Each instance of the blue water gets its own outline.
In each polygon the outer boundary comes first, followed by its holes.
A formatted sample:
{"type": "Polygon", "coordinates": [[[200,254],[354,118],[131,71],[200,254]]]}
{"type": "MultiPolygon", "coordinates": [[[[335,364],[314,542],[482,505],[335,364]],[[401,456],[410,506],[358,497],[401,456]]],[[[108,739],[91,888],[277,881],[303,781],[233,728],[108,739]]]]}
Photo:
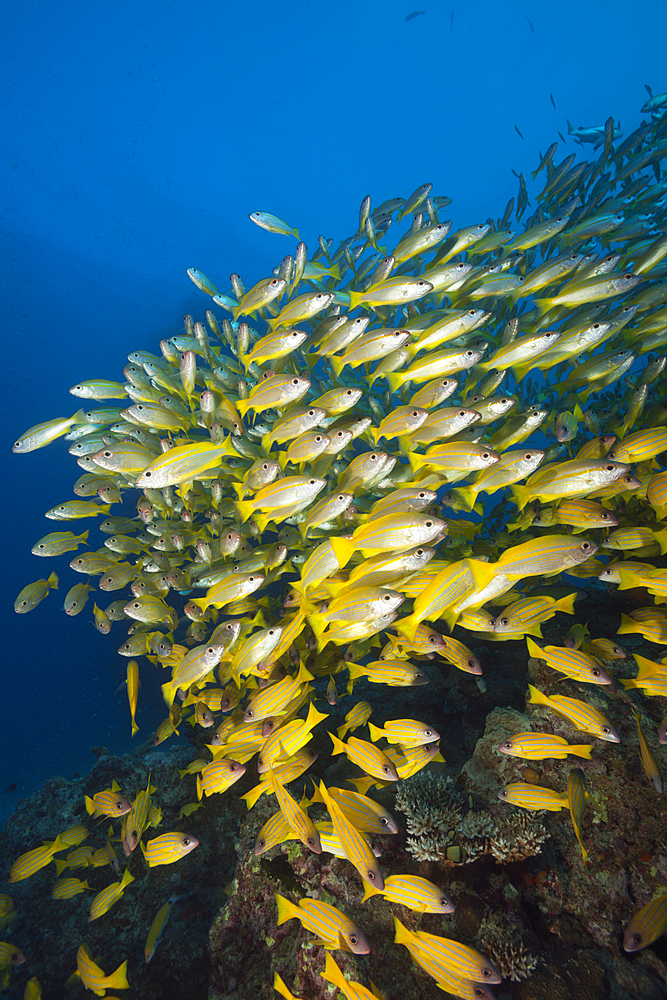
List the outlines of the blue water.
{"type": "MultiPolygon", "coordinates": [[[[61,526],[42,517],[46,508],[71,497],[71,486],[80,473],[63,440],[26,456],[11,455],[11,443],[26,427],[79,408],[67,389],[82,378],[118,378],[129,350],[156,350],[159,339],[178,332],[185,311],[201,320],[209,301],[191,284],[184,269],[196,265],[225,292],[232,270],[250,287],[295,248],[293,240],[264,232],[248,220],[250,210],[268,210],[297,225],[311,250],[321,233],[338,241],[356,229],[360,200],[369,193],[375,205],[431,181],[434,193],[450,196],[454,228],[500,216],[517,187],[511,168],[527,173],[570,118],[574,125],[601,125],[612,114],[626,134],[638,124],[645,83],[666,90],[663,38],[667,37],[667,5],[659,3],[437,3],[407,23],[411,5],[397,2],[238,4],[152,0],[106,4],[26,2],[4,6],[0,21],[2,68],[0,280],[3,355],[2,548],[3,723],[0,729],[0,822],[49,775],[89,771],[94,744],[122,754],[132,744],[125,696],[115,693],[127,663],[115,653],[122,633],[102,637],[92,626],[92,602],[73,620],[63,614],[62,599],[77,577],[60,558],[61,588],[29,615],[14,615],[13,600],[24,584],[48,574],[56,562],[31,556],[31,545],[50,530],[84,530],[80,522],[61,526]]],[[[155,727],[163,711],[145,668],[138,720],[143,738],[155,727]]],[[[579,147],[560,145],[557,160],[579,147]]]]}

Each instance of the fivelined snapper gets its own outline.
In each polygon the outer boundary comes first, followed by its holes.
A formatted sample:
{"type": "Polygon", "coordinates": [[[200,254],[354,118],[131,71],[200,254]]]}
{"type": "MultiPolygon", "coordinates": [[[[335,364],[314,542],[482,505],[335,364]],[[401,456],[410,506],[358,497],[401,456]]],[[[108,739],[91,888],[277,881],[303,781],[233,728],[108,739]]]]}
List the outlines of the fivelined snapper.
{"type": "Polygon", "coordinates": [[[304,928],[314,933],[327,950],[341,949],[356,954],[369,954],[370,945],[365,935],[353,921],[335,907],[323,901],[306,897],[295,904],[276,892],[275,897],[278,910],[277,922],[278,926],[291,919],[295,918],[299,920],[304,928]]]}
{"type": "Polygon", "coordinates": [[[624,930],[623,947],[626,952],[636,952],[648,946],[664,934],[667,929],[667,893],[661,893],[636,912],[624,930]]]}
{"type": "Polygon", "coordinates": [[[407,907],[419,913],[449,913],[454,912],[454,904],[446,894],[434,884],[423,878],[412,875],[394,875],[385,879],[385,885],[383,891],[364,883],[364,901],[375,895],[380,894],[390,902],[394,902],[407,907]]]}
{"type": "Polygon", "coordinates": [[[341,842],[345,855],[358,871],[364,881],[380,889],[384,889],[384,878],[376,859],[363,836],[347,818],[341,808],[329,794],[324,782],[320,782],[319,791],[328,810],[335,830],[341,842]]]}
{"type": "Polygon", "coordinates": [[[98,996],[104,996],[107,989],[129,989],[129,984],[127,978],[127,959],[114,972],[106,976],[101,968],[94,962],[89,947],[85,944],[81,944],[77,952],[77,974],[84,986],[98,996]]]}
{"type": "Polygon", "coordinates": [[[558,811],[569,808],[567,792],[561,792],[524,782],[509,783],[498,791],[498,798],[502,801],[526,810],[537,810],[558,811]]]}
{"type": "Polygon", "coordinates": [[[531,760],[541,760],[551,758],[565,759],[570,754],[587,758],[591,757],[592,745],[570,744],[562,737],[543,733],[530,732],[516,734],[502,741],[498,748],[499,751],[508,755],[531,760]]]}
{"type": "Polygon", "coordinates": [[[154,867],[160,865],[171,864],[179,860],[197,847],[200,841],[188,833],[170,832],[161,835],[147,842],[145,847],[142,842],[144,856],[149,867],[154,867]]]}
{"type": "Polygon", "coordinates": [[[528,650],[531,656],[543,660],[552,668],[575,680],[600,685],[612,685],[613,681],[609,674],[598,660],[578,650],[550,645],[540,648],[530,637],[526,638],[528,650]]]}
{"type": "Polygon", "coordinates": [[[578,699],[557,695],[547,696],[529,683],[529,704],[537,704],[547,707],[567,721],[577,729],[609,742],[620,743],[622,739],[603,714],[591,705],[578,699]]]}

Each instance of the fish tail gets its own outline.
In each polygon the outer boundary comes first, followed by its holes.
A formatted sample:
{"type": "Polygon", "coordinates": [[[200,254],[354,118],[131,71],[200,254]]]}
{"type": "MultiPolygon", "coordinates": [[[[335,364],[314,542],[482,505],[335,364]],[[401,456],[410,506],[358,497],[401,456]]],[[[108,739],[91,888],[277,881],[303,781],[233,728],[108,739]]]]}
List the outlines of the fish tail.
{"type": "Polygon", "coordinates": [[[569,745],[568,752],[574,754],[579,757],[590,759],[591,757],[592,745],[569,745]]]}
{"type": "Polygon", "coordinates": [[[339,738],[332,733],[329,733],[333,743],[333,747],[332,754],[335,755],[343,753],[343,754],[347,754],[347,748],[345,744],[339,738]]]}
{"type": "Polygon", "coordinates": [[[56,870],[58,877],[68,866],[68,862],[56,859],[55,862],[56,870]]]}
{"type": "Polygon", "coordinates": [[[139,728],[133,718],[131,725],[131,734],[132,738],[139,730],[139,728]]]}
{"type": "Polygon", "coordinates": [[[262,436],[261,443],[262,448],[265,454],[269,455],[272,447],[275,442],[274,441],[272,432],[268,432],[262,436]]]}
{"type": "Polygon", "coordinates": [[[553,306],[553,300],[550,298],[535,298],[533,301],[538,310],[538,313],[540,317],[549,311],[553,306]]]}
{"type": "Polygon", "coordinates": [[[460,498],[469,511],[474,511],[477,494],[472,486],[463,487],[455,488],[451,491],[460,498]]]}
{"type": "Polygon", "coordinates": [[[530,637],[526,637],[527,646],[531,657],[540,659],[543,658],[543,651],[530,637]]]}
{"type": "Polygon", "coordinates": [[[445,622],[450,632],[452,631],[459,617],[459,613],[452,607],[441,609],[440,616],[445,622]]]}
{"type": "Polygon", "coordinates": [[[287,1000],[293,1000],[293,995],[277,972],[274,972],[273,990],[278,993],[287,1000]]]}
{"type": "Polygon", "coordinates": [[[339,987],[344,993],[344,995],[349,995],[350,985],[330,953],[327,950],[325,962],[325,969],[324,973],[320,973],[321,977],[339,987]]]}
{"type": "Polygon", "coordinates": [[[530,500],[528,488],[527,487],[514,484],[510,486],[510,488],[514,501],[521,512],[530,500]]]}
{"type": "Polygon", "coordinates": [[[340,570],[346,566],[355,550],[355,544],[350,540],[334,537],[330,537],[330,543],[337,560],[340,570]]]}
{"type": "Polygon", "coordinates": [[[409,452],[407,456],[411,467],[412,471],[417,471],[424,466],[428,464],[426,457],[414,452],[409,452]]]}
{"type": "Polygon", "coordinates": [[[239,501],[234,502],[234,507],[241,523],[245,523],[249,518],[253,512],[254,505],[253,501],[243,501],[239,500],[239,501]]]}
{"type": "Polygon", "coordinates": [[[384,731],[370,722],[368,722],[368,726],[371,740],[375,743],[384,736],[384,731]]]}
{"type": "Polygon", "coordinates": [[[534,704],[549,705],[550,703],[549,699],[546,695],[530,684],[528,684],[530,695],[528,702],[530,704],[534,704]]]}
{"type": "Polygon", "coordinates": [[[239,399],[235,404],[237,410],[240,416],[244,417],[251,405],[250,400],[245,400],[239,399]]]}
{"type": "Polygon", "coordinates": [[[196,778],[197,796],[198,800],[201,801],[203,794],[203,788],[200,775],[198,774],[196,778]]]}
{"type": "Polygon", "coordinates": [[[392,393],[397,392],[403,384],[404,380],[404,376],[399,373],[388,373],[384,375],[384,377],[388,383],[392,393]]]}
{"type": "Polygon", "coordinates": [[[335,377],[339,378],[342,371],[345,365],[345,360],[341,357],[339,358],[334,355],[329,358],[335,377]]]}
{"type": "Polygon", "coordinates": [[[300,915],[298,906],[276,892],[275,897],[278,911],[277,926],[289,920],[296,917],[298,919],[300,915]]]}
{"type": "Polygon", "coordinates": [[[573,593],[562,598],[556,602],[555,608],[559,611],[570,614],[574,614],[574,603],[577,595],[573,593]]]}
{"type": "Polygon", "coordinates": [[[641,633],[642,629],[640,624],[630,617],[622,613],[621,616],[621,624],[617,630],[617,634],[637,633],[641,633]]]}
{"type": "Polygon", "coordinates": [[[164,701],[171,710],[176,694],[176,690],[173,686],[173,682],[169,682],[162,685],[161,686],[164,701]]]}
{"type": "Polygon", "coordinates": [[[129,984],[127,978],[127,968],[128,962],[126,959],[105,981],[105,985],[108,987],[112,987],[115,989],[129,989],[129,984]]]}
{"type": "MultiPolygon", "coordinates": [[[[397,629],[411,644],[414,640],[414,635],[420,623],[417,617],[413,614],[395,622],[393,627],[397,629]]],[[[398,641],[394,636],[394,644],[398,641]]],[[[389,638],[391,642],[392,637],[389,638]]]]}
{"type": "Polygon", "coordinates": [[[308,620],[311,628],[315,636],[319,643],[328,623],[325,620],[323,614],[317,613],[308,613],[308,620]]]}
{"type": "Polygon", "coordinates": [[[93,800],[89,797],[85,795],[85,803],[86,809],[89,815],[93,815],[96,809],[96,806],[93,800]]]}
{"type": "Polygon", "coordinates": [[[47,583],[50,589],[58,589],[59,579],[54,570],[48,577],[47,583]]]}
{"type": "Polygon", "coordinates": [[[247,793],[242,796],[246,803],[249,811],[256,803],[266,789],[266,784],[260,782],[247,793]]]}
{"type": "Polygon", "coordinates": [[[364,894],[362,901],[365,901],[373,896],[378,894],[382,894],[382,891],[372,886],[365,880],[363,880],[364,894]]]}
{"type": "Polygon", "coordinates": [[[412,936],[405,926],[394,915],[394,921],[395,935],[394,942],[398,944],[402,944],[407,947],[412,943],[412,936]]]}

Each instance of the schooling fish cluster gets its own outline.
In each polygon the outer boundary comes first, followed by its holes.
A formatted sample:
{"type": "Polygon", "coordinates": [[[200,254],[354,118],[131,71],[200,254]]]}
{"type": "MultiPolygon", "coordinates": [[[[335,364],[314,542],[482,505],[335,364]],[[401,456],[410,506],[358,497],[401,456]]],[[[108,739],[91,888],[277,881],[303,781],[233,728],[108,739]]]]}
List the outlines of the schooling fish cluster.
{"type": "MultiPolygon", "coordinates": [[[[372,704],[355,702],[330,747],[364,772],[345,788],[314,781],[311,797],[295,798],[287,788],[317,760],[309,744],[328,716],[313,704],[324,692],[331,707],[359,681],[405,688],[428,683],[423,661],[435,657],[483,681],[480,660],[451,630],[493,642],[526,637],[530,655],[581,686],[581,698],[548,695],[531,686],[529,698],[592,738],[618,744],[620,736],[585,691],[613,690],[613,661],[627,656],[615,637],[593,637],[575,624],[563,646],[538,646],[542,622],[574,611],[575,592],[554,597],[543,586],[561,574],[644,590],[646,605],[625,616],[618,631],[667,645],[667,570],[653,560],[667,553],[667,407],[662,401],[667,380],[666,334],[667,94],[645,104],[646,119],[623,142],[613,122],[571,133],[594,147],[596,158],[555,162],[557,142],[545,152],[532,176],[544,180],[532,213],[524,174],[502,217],[455,231],[439,217],[451,199],[431,196],[431,183],[374,208],[364,197],[356,231],[336,247],[323,236],[311,256],[296,229],[266,212],[251,213],[254,224],[298,240],[296,250],[249,290],[235,273],[225,294],[194,267],[188,276],[227,316],[206,312],[206,325],[186,315],[183,333],[160,343],[161,356],[133,350],[119,382],[91,378],[69,390],[96,407],[33,427],[16,441],[13,451],[24,454],[65,435],[82,473],[68,499],[45,514],[56,522],[99,516],[106,539],[96,551],[81,550],[90,533],[49,533],[31,549],[39,557],[75,552],[69,567],[87,578],[66,593],[65,612],[79,615],[92,591],[125,593],[105,608],[94,605],[94,625],[104,634],[121,621],[133,736],[139,686],[138,658],[161,674],[167,714],[155,737],[157,746],[187,720],[211,733],[207,757],[194,760],[181,776],[196,775],[197,799],[181,812],[185,818],[234,785],[254,757],[260,781],[244,796],[249,810],[267,793],[279,806],[256,837],[257,856],[290,839],[353,864],[367,892],[420,913],[449,913],[454,905],[439,887],[411,873],[383,874],[374,838],[398,832],[392,815],[367,793],[399,784],[438,760],[440,735],[429,721],[402,718],[371,724],[372,704]],[[408,218],[410,227],[389,252],[389,234],[408,218]],[[367,724],[370,740],[348,735],[367,724]]],[[[142,841],[148,827],[162,821],[149,785],[131,803],[115,784],[86,801],[88,812],[114,820],[99,863],[118,862],[111,841],[120,842],[127,859],[141,843],[148,867],[176,862],[199,844],[183,830],[142,841]]],[[[467,999],[489,997],[502,976],[483,954],[460,942],[407,927],[395,917],[396,939],[443,990],[467,999]]],[[[329,950],[369,953],[365,933],[335,906],[307,896],[295,902],[278,895],[276,925],[295,918],[328,950],[321,975],[352,999],[379,995],[345,977],[329,950]]],[[[519,781],[497,790],[502,801],[540,815],[512,814],[541,849],[546,811],[568,810],[586,863],[582,824],[589,793],[581,767],[564,776],[562,792],[519,781]]],[[[440,860],[464,864],[459,836],[492,842],[494,823],[449,801],[451,824],[430,814],[436,844],[406,789],[396,799],[410,814],[411,829],[440,860]]],[[[636,657],[638,676],[624,683],[651,701],[625,700],[636,717],[642,762],[654,793],[663,792],[650,721],[667,693],[667,660],[636,657]]],[[[497,750],[524,760],[590,758],[597,745],[534,730],[508,734],[497,750]]],[[[636,913],[626,931],[626,952],[646,947],[667,927],[667,895],[662,893],[636,913]]],[[[78,826],[15,861],[9,881],[24,879],[88,835],[78,826]]],[[[96,995],[128,986],[125,963],[107,977],[82,942],[77,956],[78,976],[96,995]]],[[[20,591],[14,610],[28,613],[59,584],[55,572],[20,591]]],[[[127,875],[94,898],[89,920],[107,912],[134,879],[127,875]]],[[[152,957],[172,900],[157,915],[145,951],[152,957]]],[[[0,962],[7,968],[24,960],[18,946],[0,944],[0,962]]],[[[59,899],[86,890],[87,884],[69,878],[55,884],[59,899]]],[[[520,979],[537,961],[517,945],[520,979]]],[[[275,989],[287,999],[294,996],[276,972],[275,989]]],[[[513,858],[516,836],[510,835],[501,860],[513,858]]],[[[658,728],[658,742],[667,743],[667,717],[658,728]]]]}

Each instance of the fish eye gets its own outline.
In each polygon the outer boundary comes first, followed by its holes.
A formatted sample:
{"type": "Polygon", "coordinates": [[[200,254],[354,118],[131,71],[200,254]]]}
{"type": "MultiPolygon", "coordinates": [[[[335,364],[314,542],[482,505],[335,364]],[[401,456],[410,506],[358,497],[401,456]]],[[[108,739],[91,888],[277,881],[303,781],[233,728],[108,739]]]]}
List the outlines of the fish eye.
{"type": "Polygon", "coordinates": [[[633,935],[632,939],[632,943],[636,945],[640,945],[642,941],[642,935],[638,933],[637,933],[633,935]]]}
{"type": "Polygon", "coordinates": [[[376,876],[374,872],[368,869],[367,873],[367,877],[370,881],[374,881],[376,880],[376,876]]]}
{"type": "Polygon", "coordinates": [[[418,671],[416,673],[415,671],[414,678],[416,679],[420,679],[424,676],[422,672],[418,671]]]}
{"type": "Polygon", "coordinates": [[[230,766],[229,769],[230,773],[232,773],[236,771],[239,765],[233,762],[230,766]]]}
{"type": "Polygon", "coordinates": [[[532,453],[529,452],[525,454],[524,458],[527,460],[529,460],[533,458],[532,453]]]}
{"type": "Polygon", "coordinates": [[[374,453],[373,453],[369,456],[369,460],[372,461],[376,461],[378,456],[374,453]]]}
{"type": "Polygon", "coordinates": [[[605,471],[610,472],[614,471],[616,467],[616,466],[612,464],[608,464],[605,468],[605,471]]]}
{"type": "Polygon", "coordinates": [[[391,768],[387,765],[383,765],[382,769],[384,773],[391,773],[391,768]]]}
{"type": "Polygon", "coordinates": [[[298,378],[294,378],[291,383],[293,385],[297,385],[299,384],[299,380],[298,378]]]}
{"type": "Polygon", "coordinates": [[[610,514],[607,512],[603,513],[601,513],[600,516],[602,519],[606,519],[610,517],[610,514]]]}
{"type": "Polygon", "coordinates": [[[182,840],[183,847],[184,846],[188,846],[190,843],[190,838],[186,837],[185,836],[182,840]]]}
{"type": "Polygon", "coordinates": [[[312,837],[308,837],[310,838],[307,838],[307,842],[308,846],[313,847],[315,843],[314,839],[312,837]]]}
{"type": "Polygon", "coordinates": [[[383,595],[382,600],[386,601],[384,602],[388,602],[392,599],[390,594],[386,594],[388,595],[383,595]]]}
{"type": "Polygon", "coordinates": [[[506,625],[509,624],[509,618],[505,617],[506,618],[502,618],[500,622],[502,625],[506,625]]]}
{"type": "Polygon", "coordinates": [[[469,350],[465,352],[465,356],[468,357],[472,357],[474,354],[474,352],[470,350],[469,350]]]}
{"type": "Polygon", "coordinates": [[[629,280],[633,278],[635,276],[630,272],[629,272],[625,274],[624,277],[625,280],[629,280]]]}
{"type": "Polygon", "coordinates": [[[593,668],[592,671],[593,676],[598,677],[602,676],[601,675],[601,673],[599,669],[595,668],[593,668]]]}
{"type": "Polygon", "coordinates": [[[266,846],[266,841],[263,837],[257,840],[257,847],[262,849],[266,846]]]}
{"type": "Polygon", "coordinates": [[[504,749],[511,749],[512,747],[512,743],[509,741],[508,741],[503,744],[504,749]]]}
{"type": "Polygon", "coordinates": [[[612,731],[611,730],[610,727],[604,726],[602,726],[601,729],[603,733],[608,734],[612,731]]]}
{"type": "Polygon", "coordinates": [[[582,550],[586,551],[591,547],[589,542],[583,542],[581,548],[583,549],[582,550]]]}
{"type": "Polygon", "coordinates": [[[425,729],[427,730],[424,730],[424,735],[429,736],[433,735],[433,731],[429,729],[425,729]]]}

